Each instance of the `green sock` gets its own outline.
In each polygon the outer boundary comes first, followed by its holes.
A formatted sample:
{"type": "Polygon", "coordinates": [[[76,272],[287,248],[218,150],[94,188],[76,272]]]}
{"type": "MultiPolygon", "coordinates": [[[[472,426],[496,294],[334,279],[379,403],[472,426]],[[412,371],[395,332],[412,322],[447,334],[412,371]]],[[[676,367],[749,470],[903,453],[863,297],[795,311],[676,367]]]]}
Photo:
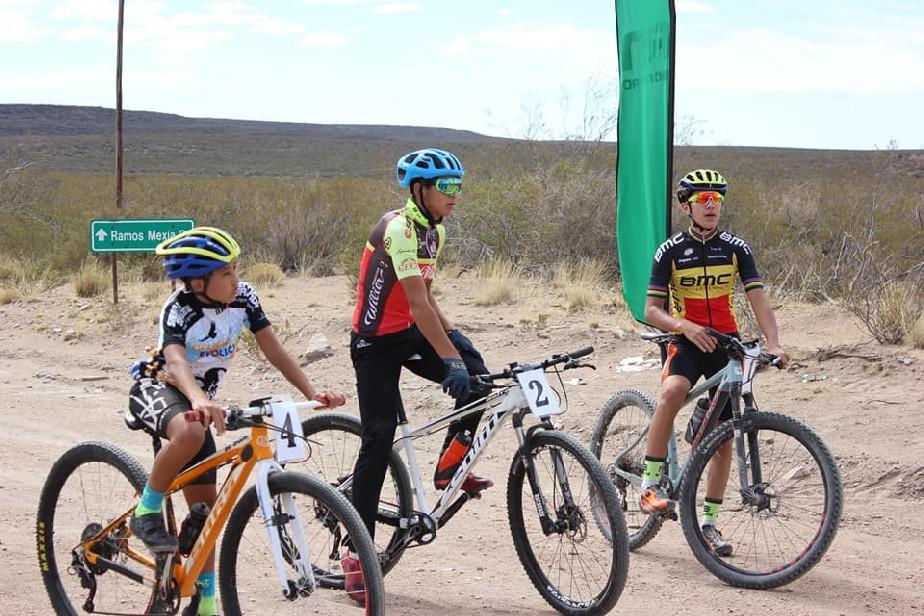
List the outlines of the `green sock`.
{"type": "Polygon", "coordinates": [[[140,501],[134,512],[135,516],[139,517],[146,514],[153,513],[160,513],[162,510],[162,506],[165,494],[152,489],[149,484],[146,484],[142,493],[140,501]]]}
{"type": "Polygon", "coordinates": [[[646,484],[653,485],[658,483],[665,463],[665,459],[651,456],[645,456],[645,468],[642,476],[643,482],[643,488],[646,484]]]}
{"type": "Polygon", "coordinates": [[[701,521],[701,526],[709,524],[713,525],[717,522],[722,503],[722,499],[712,499],[707,497],[704,501],[703,514],[701,521]]]}
{"type": "Polygon", "coordinates": [[[214,616],[218,614],[215,581],[215,572],[207,572],[199,574],[197,581],[200,590],[199,592],[200,596],[197,613],[198,616],[214,616]]]}

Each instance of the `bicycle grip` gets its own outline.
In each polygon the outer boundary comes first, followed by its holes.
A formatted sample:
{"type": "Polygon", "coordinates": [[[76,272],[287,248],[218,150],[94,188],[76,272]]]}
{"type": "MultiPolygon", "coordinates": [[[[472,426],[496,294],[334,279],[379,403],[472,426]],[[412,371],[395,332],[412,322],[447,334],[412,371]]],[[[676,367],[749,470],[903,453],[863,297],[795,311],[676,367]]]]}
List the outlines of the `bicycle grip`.
{"type": "Polygon", "coordinates": [[[594,346],[588,346],[567,354],[570,358],[575,359],[591,354],[594,350],[594,346]]]}

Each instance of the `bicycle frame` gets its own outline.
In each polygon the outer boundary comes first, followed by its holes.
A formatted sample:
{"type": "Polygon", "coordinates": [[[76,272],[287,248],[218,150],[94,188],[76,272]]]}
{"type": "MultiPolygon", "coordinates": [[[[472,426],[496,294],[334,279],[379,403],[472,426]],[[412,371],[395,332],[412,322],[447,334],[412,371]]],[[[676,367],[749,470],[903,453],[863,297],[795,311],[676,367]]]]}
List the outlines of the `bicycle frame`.
{"type": "MultiPolygon", "coordinates": [[[[218,491],[217,498],[187,559],[177,558],[175,562],[167,561],[173,579],[178,584],[180,598],[194,595],[196,580],[247,483],[256,468],[256,484],[258,500],[264,520],[273,520],[274,514],[268,479],[271,472],[283,469],[275,459],[275,449],[266,424],[261,422],[251,425],[249,436],[242,437],[222,450],[182,472],[169,486],[167,495],[174,494],[208,471],[231,465],[228,476],[218,491]]],[[[146,586],[155,586],[158,578],[146,578],[113,561],[100,562],[101,557],[91,549],[118,527],[127,528],[129,520],[137,504],[137,499],[126,512],[111,521],[93,537],[82,542],[79,546],[89,563],[102,565],[146,586]]],[[[283,503],[286,513],[296,520],[294,537],[298,550],[295,566],[301,579],[307,580],[309,588],[313,591],[316,584],[308,556],[307,544],[297,510],[290,496],[283,503]]],[[[267,522],[266,527],[276,567],[281,591],[288,596],[290,592],[278,533],[272,532],[274,525],[267,522]]],[[[149,568],[154,574],[158,565],[147,553],[127,547],[123,553],[129,558],[149,568]]],[[[295,408],[316,408],[320,403],[312,401],[293,404],[295,408]]],[[[265,414],[261,409],[241,409],[252,412],[250,416],[265,414]]]]}
{"type": "MultiPolygon", "coordinates": [[[[716,395],[711,399],[709,409],[701,424],[701,428],[695,436],[692,445],[693,449],[698,445],[704,433],[703,427],[714,422],[713,415],[730,402],[732,409],[732,420],[739,419],[742,415],[740,400],[745,399],[745,413],[753,408],[753,397],[751,391],[751,382],[756,366],[751,356],[746,356],[744,360],[730,358],[724,367],[711,377],[690,389],[681,407],[683,408],[713,387],[717,387],[716,395]]],[[[678,461],[679,457],[676,436],[672,430],[668,441],[667,460],[667,473],[672,497],[676,494],[689,463],[689,459],[681,466],[678,461]]],[[[647,437],[650,426],[650,421],[636,439],[616,455],[616,460],[636,447],[647,437]]],[[[615,467],[614,472],[622,478],[638,487],[641,487],[641,477],[615,467]]],[[[736,425],[735,432],[736,449],[740,456],[744,450],[743,434],[736,425]]],[[[746,465],[739,465],[741,486],[749,485],[745,472],[746,465]]],[[[759,463],[754,465],[755,482],[759,484],[760,474],[759,463]]],[[[752,456],[756,454],[756,448],[752,448],[752,456]]]]}
{"type": "MultiPolygon", "coordinates": [[[[430,517],[441,527],[457,509],[450,510],[450,502],[458,492],[465,478],[477,462],[481,454],[496,433],[513,411],[530,410],[519,384],[513,384],[501,391],[493,392],[484,398],[451,412],[416,429],[410,427],[403,409],[399,413],[399,428],[402,434],[394,440],[393,449],[399,451],[403,448],[407,456],[409,471],[414,489],[415,497],[421,512],[429,512],[430,517]],[[474,436],[469,450],[461,462],[459,467],[447,486],[438,493],[434,507],[430,508],[412,441],[417,438],[435,433],[447,427],[451,422],[478,412],[492,410],[491,415],[484,420],[482,429],[474,436]]],[[[525,442],[521,423],[516,433],[521,447],[525,442]]]]}

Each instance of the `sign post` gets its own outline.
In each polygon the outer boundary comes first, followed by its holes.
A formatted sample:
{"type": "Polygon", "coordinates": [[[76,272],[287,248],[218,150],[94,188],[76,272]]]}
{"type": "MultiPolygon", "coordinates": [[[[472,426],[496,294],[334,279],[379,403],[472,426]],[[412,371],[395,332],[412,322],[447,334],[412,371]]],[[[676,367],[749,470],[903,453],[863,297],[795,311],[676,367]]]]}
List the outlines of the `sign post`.
{"type": "Polygon", "coordinates": [[[113,253],[113,293],[114,303],[118,303],[118,285],[115,267],[115,253],[124,252],[154,252],[157,245],[181,232],[195,228],[193,219],[92,219],[89,226],[91,251],[95,253],[113,253]]]}

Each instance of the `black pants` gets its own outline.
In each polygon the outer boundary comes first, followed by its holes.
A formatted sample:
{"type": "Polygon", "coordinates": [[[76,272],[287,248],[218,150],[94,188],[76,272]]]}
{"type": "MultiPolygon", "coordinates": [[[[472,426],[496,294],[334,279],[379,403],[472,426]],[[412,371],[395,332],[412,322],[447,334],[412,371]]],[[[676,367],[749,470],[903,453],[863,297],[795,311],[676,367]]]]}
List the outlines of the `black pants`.
{"type": "MultiPolygon", "coordinates": [[[[373,537],[379,498],[386,474],[398,419],[398,411],[403,408],[398,382],[403,367],[428,380],[439,383],[446,377],[446,369],[442,360],[415,326],[401,332],[376,337],[360,336],[354,333],[351,338],[351,358],[356,372],[358,396],[362,427],[362,443],[353,474],[353,503],[373,537]]],[[[481,412],[450,423],[443,445],[444,450],[456,434],[464,430],[474,433],[481,418],[481,412]]],[[[484,374],[488,372],[478,350],[473,353],[460,350],[460,354],[470,374],[484,374]]],[[[486,395],[484,391],[473,391],[467,400],[456,403],[455,409],[486,395]]]]}

